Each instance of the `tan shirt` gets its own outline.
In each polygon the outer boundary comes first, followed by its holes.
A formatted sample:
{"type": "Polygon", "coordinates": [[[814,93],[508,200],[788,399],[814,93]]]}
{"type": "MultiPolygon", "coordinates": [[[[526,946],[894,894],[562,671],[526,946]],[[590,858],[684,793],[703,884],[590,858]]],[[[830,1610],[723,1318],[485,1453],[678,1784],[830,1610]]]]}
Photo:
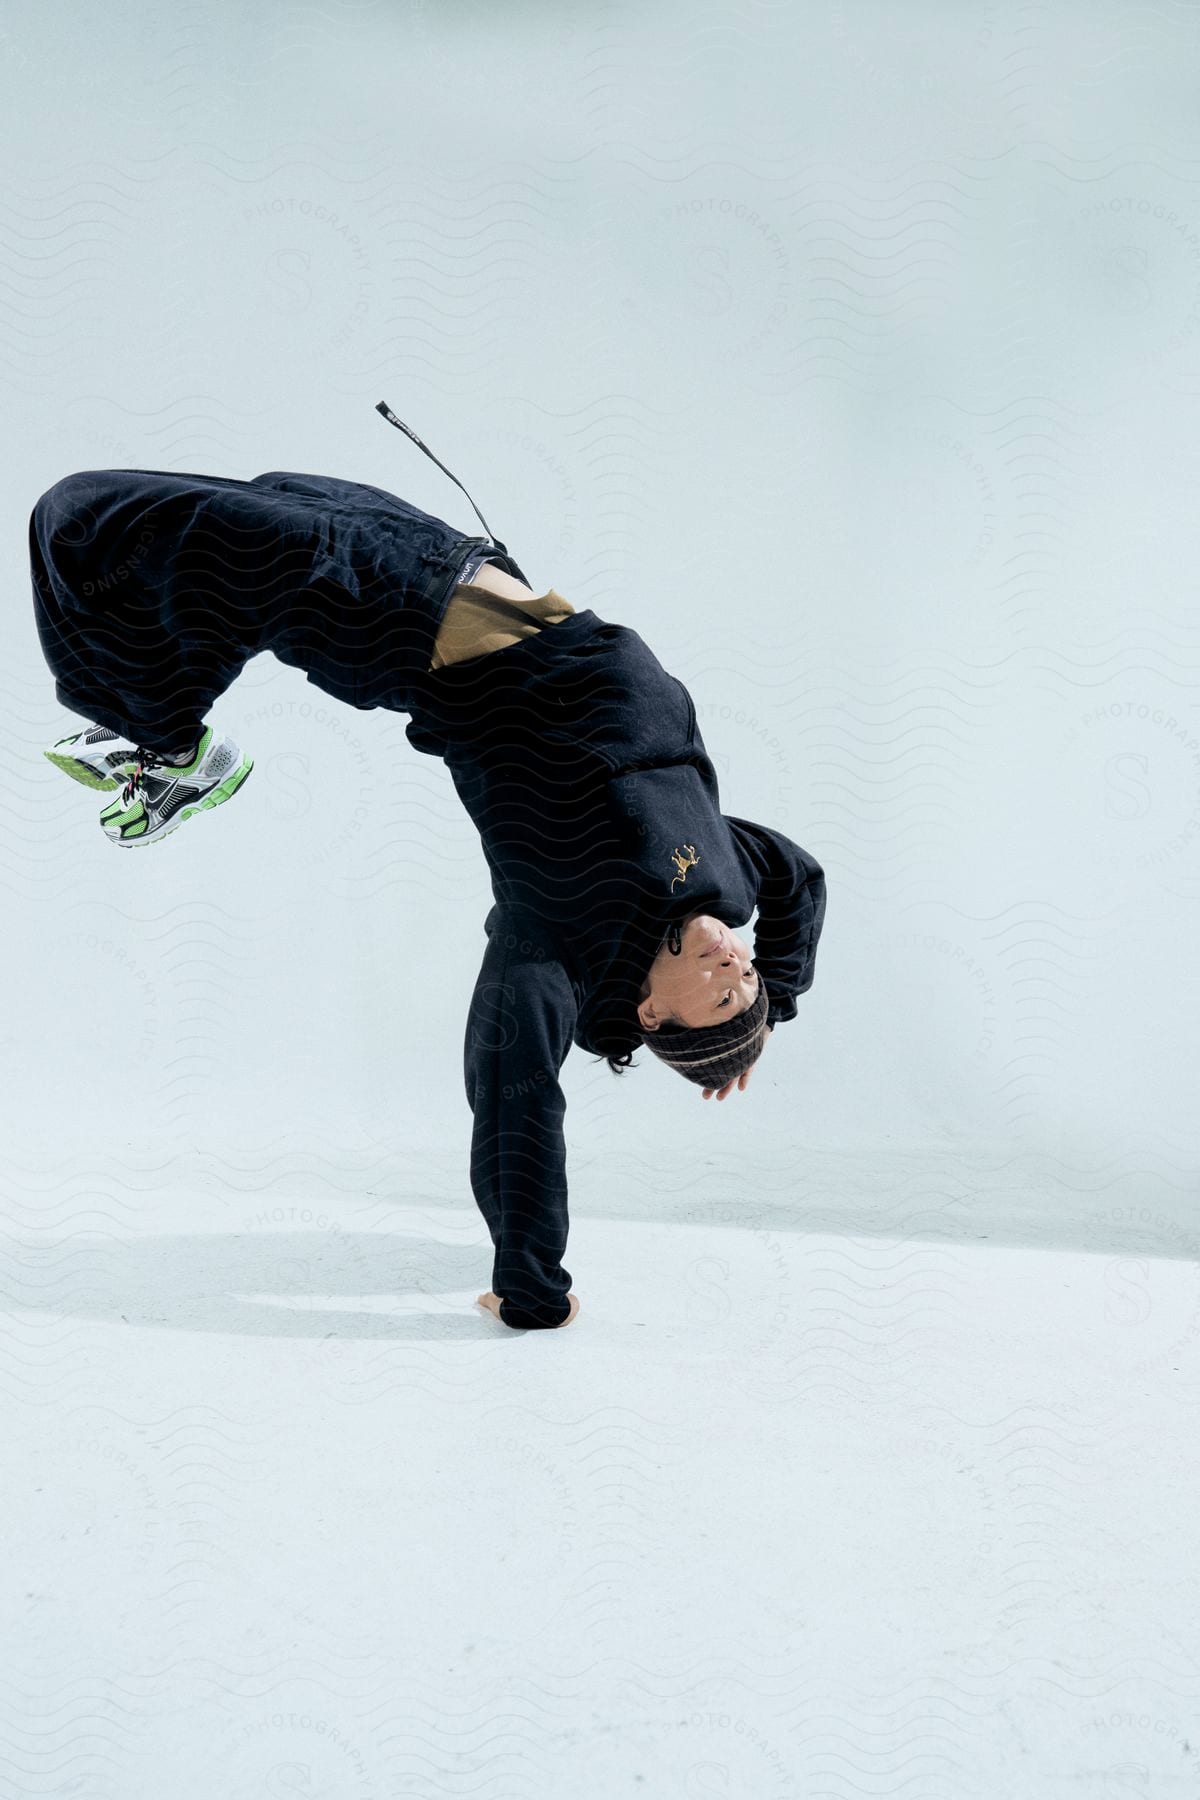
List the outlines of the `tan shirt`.
{"type": "Polygon", "coordinates": [[[572,605],[553,588],[540,596],[495,564],[484,562],[469,582],[458,584],[452,594],[436,637],[430,667],[431,671],[499,650],[575,613],[572,605]]]}

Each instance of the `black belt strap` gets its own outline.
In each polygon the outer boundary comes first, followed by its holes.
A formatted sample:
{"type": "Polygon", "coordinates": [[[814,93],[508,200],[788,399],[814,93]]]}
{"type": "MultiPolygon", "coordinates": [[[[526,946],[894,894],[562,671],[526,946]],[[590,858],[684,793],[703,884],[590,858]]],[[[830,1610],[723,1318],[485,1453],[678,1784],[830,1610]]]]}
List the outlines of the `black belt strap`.
{"type": "Polygon", "coordinates": [[[484,517],[464,486],[452,473],[428,448],[411,428],[397,417],[386,402],[380,401],[375,408],[387,421],[405,433],[467,495],[489,538],[504,555],[508,554],[506,545],[493,534],[484,517]]]}

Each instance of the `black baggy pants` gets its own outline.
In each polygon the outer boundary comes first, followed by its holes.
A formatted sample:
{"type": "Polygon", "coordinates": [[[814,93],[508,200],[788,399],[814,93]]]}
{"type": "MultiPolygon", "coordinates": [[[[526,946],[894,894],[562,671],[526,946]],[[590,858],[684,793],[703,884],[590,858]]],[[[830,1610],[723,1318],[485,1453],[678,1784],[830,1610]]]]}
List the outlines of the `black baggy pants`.
{"type": "Polygon", "coordinates": [[[303,671],[322,691],[355,707],[408,711],[412,690],[428,670],[435,637],[460,569],[480,549],[522,581],[526,576],[497,540],[467,535],[383,489],[325,476],[273,471],[246,481],[195,474],[133,469],[77,472],[54,484],[35,504],[28,525],[33,597],[39,639],[63,705],[149,748],[165,750],[197,741],[207,712],[252,657],[265,650],[303,671]]]}

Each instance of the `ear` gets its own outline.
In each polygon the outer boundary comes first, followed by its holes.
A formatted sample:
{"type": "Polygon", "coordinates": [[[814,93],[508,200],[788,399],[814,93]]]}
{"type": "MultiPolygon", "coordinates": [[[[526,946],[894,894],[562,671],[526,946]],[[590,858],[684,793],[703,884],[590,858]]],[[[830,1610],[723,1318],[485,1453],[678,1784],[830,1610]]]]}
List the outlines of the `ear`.
{"type": "Polygon", "coordinates": [[[658,1030],[662,1022],[655,1008],[651,999],[647,997],[639,1002],[637,1010],[638,1018],[643,1030],[651,1032],[658,1030]]]}

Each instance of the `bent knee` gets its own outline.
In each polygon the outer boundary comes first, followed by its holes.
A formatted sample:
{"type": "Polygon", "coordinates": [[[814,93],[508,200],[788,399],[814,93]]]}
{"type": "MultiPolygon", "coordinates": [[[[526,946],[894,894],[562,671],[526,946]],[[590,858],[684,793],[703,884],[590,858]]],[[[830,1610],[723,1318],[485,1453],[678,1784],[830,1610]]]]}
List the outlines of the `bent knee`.
{"type": "Polygon", "coordinates": [[[32,509],[31,521],[42,541],[55,537],[71,542],[84,542],[97,521],[99,508],[112,492],[120,471],[79,471],[64,476],[39,496],[32,509]]]}

